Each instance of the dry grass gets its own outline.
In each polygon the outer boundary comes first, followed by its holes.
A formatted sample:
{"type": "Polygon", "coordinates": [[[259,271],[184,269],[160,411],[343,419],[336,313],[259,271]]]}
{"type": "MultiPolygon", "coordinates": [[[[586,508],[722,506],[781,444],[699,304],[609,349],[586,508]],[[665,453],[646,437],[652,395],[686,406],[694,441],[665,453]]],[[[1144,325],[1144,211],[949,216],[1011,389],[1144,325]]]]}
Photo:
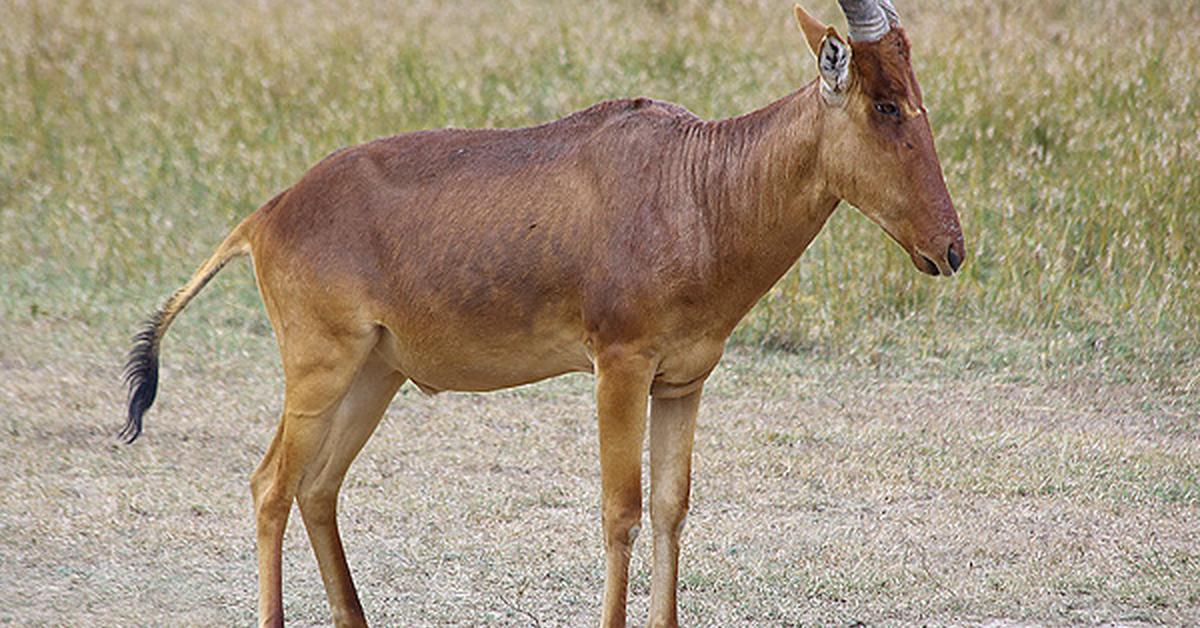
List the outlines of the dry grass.
{"type": "MultiPolygon", "coordinates": [[[[698,432],[693,512],[689,518],[681,580],[681,615],[689,625],[970,624],[996,620],[1044,624],[1149,623],[1189,624],[1200,621],[1200,405],[1194,397],[1164,395],[1151,386],[1078,379],[1012,383],[995,376],[946,381],[946,369],[896,376],[760,350],[738,349],[713,376],[698,432]]],[[[183,338],[168,343],[163,395],[142,441],[130,448],[114,443],[122,399],[112,344],[82,337],[70,325],[4,326],[0,327],[0,401],[5,407],[0,475],[0,623],[76,625],[244,625],[252,622],[255,596],[252,521],[247,480],[274,428],[281,384],[269,337],[244,337],[243,352],[188,351],[183,338]]],[[[588,376],[574,376],[504,393],[426,398],[406,386],[349,476],[341,504],[349,554],[369,615],[379,625],[589,625],[598,615],[602,573],[595,424],[588,376]]],[[[286,539],[286,612],[300,626],[327,622],[327,606],[307,540],[296,517],[286,539]]],[[[630,613],[643,618],[648,604],[648,542],[636,546],[630,613]]]]}

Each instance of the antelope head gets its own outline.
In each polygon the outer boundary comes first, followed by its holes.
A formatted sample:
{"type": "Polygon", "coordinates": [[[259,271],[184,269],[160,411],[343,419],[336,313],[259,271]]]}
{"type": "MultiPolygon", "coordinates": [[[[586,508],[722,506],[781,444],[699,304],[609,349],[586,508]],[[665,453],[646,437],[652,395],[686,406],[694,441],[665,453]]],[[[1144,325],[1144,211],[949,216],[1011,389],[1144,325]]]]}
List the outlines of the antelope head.
{"type": "Polygon", "coordinates": [[[959,269],[966,255],[960,224],[944,180],[919,86],[910,62],[910,45],[891,0],[838,0],[850,26],[848,40],[797,6],[794,14],[819,67],[821,100],[820,162],[831,190],[840,198],[857,207],[905,249],[918,269],[931,275],[951,275],[959,269]]]}

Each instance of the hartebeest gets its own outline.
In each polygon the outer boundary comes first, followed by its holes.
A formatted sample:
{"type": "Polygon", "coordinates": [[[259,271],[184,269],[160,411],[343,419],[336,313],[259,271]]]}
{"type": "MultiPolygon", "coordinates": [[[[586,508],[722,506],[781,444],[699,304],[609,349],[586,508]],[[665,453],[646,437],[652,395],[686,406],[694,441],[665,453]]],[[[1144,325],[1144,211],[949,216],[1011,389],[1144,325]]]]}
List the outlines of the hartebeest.
{"type": "Polygon", "coordinates": [[[124,436],[132,442],[156,393],[159,349],[164,333],[183,307],[232,258],[250,253],[263,300],[280,348],[286,384],[283,414],[276,434],[251,481],[256,517],[261,623],[282,624],[281,557],[283,533],[293,500],[298,500],[337,625],[365,624],[337,528],[335,503],[344,475],[402,383],[410,379],[424,392],[496,390],[579,370],[595,372],[606,571],[601,623],[624,625],[629,554],[642,517],[640,463],[649,404],[653,559],[650,624],[675,625],[678,549],[688,501],[693,434],[703,383],[720,358],[727,338],[741,318],[803,252],[842,199],[856,206],[902,245],[922,272],[950,276],[965,256],[960,226],[945,184],[910,58],[910,46],[889,0],[839,0],[849,22],[849,42],[797,6],[794,14],[819,67],[819,79],[763,109],[726,121],[703,121],[679,106],[643,98],[605,102],[540,127],[508,130],[440,130],[399,135],[333,153],[239,224],[189,281],[169,299],[138,335],[126,372],[131,394],[124,436]]]}

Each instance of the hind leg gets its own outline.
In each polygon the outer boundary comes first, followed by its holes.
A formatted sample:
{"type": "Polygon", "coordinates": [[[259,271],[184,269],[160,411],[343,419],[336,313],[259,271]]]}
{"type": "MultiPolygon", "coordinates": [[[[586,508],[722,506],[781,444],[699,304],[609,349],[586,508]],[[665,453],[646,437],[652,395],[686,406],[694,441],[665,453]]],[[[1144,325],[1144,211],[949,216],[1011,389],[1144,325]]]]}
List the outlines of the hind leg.
{"type": "Polygon", "coordinates": [[[302,478],[323,447],[342,402],[377,340],[377,332],[373,329],[352,333],[306,329],[304,334],[281,340],[286,388],[283,414],[279,428],[262,462],[251,478],[251,486],[255,507],[259,577],[259,622],[265,626],[282,626],[283,619],[281,560],[283,537],[291,507],[302,478]]]}
{"type": "Polygon", "coordinates": [[[299,482],[297,497],[303,520],[316,556],[329,601],[335,626],[365,626],[365,619],[347,563],[337,524],[337,503],[339,491],[348,468],[378,425],[389,403],[405,380],[404,376],[394,370],[373,352],[359,371],[333,417],[327,438],[299,482]]]}
{"type": "Polygon", "coordinates": [[[285,508],[280,508],[278,495],[267,499],[274,470],[277,466],[284,432],[284,421],[281,420],[265,455],[255,472],[251,476],[251,490],[253,498],[256,522],[256,546],[259,590],[258,603],[259,627],[283,626],[281,558],[283,532],[290,509],[290,500],[285,508]]]}

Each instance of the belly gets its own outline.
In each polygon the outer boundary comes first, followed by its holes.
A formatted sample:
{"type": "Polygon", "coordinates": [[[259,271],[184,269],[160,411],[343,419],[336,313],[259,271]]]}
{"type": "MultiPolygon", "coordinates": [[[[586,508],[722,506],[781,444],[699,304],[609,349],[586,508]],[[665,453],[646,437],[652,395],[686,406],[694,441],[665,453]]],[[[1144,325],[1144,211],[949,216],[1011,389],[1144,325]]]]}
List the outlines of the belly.
{"type": "Polygon", "coordinates": [[[481,327],[469,329],[449,325],[424,333],[414,333],[393,329],[385,324],[386,333],[377,349],[386,361],[429,394],[445,391],[489,391],[522,385],[570,372],[592,372],[593,364],[585,344],[582,332],[567,328],[552,329],[516,330],[481,327]]]}

